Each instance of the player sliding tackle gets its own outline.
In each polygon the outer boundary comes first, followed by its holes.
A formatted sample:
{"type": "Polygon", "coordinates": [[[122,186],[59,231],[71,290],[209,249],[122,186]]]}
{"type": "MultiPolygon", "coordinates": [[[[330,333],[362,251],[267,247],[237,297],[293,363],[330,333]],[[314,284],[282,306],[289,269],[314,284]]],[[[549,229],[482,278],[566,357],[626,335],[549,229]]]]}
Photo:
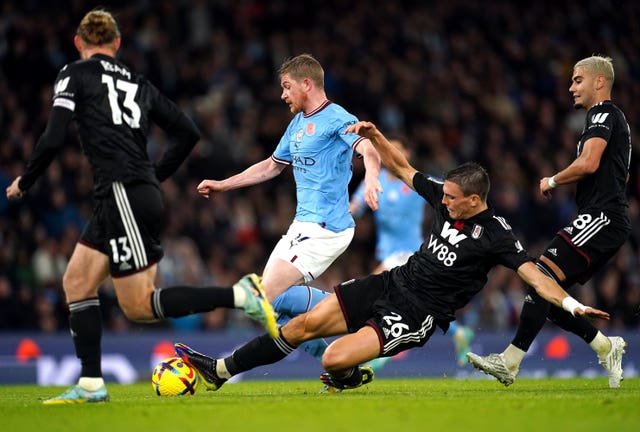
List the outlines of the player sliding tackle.
{"type": "Polygon", "coordinates": [[[486,202],[490,184],[486,170],[474,163],[466,163],[448,172],[443,180],[418,172],[371,122],[358,122],[346,129],[345,133],[354,132],[370,140],[378,151],[384,165],[399,178],[423,197],[434,209],[433,221],[425,241],[417,252],[403,265],[382,273],[344,282],[335,287],[335,292],[324,299],[309,312],[295,317],[281,328],[279,337],[273,339],[267,334],[255,338],[224,359],[213,359],[179,343],[175,345],[176,353],[195,368],[208,390],[216,390],[235,374],[281,360],[306,340],[345,334],[331,343],[322,356],[322,363],[326,372],[321,375],[321,381],[330,387],[341,390],[359,387],[373,380],[372,369],[358,366],[379,356],[386,357],[425,344],[438,327],[446,330],[455,317],[455,311],[465,306],[486,283],[488,271],[499,263],[512,269],[543,298],[575,315],[609,319],[608,313],[581,304],[567,294],[558,284],[538,270],[533,260],[515,237],[506,220],[496,215],[486,202]]]}

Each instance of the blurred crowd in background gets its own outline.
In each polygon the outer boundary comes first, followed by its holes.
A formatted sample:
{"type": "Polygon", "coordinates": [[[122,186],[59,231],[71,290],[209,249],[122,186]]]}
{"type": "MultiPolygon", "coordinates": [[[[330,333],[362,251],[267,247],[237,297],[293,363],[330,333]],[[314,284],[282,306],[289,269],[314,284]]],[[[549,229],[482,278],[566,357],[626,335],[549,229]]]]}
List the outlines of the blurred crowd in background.
{"type": "MultiPolygon", "coordinates": [[[[261,271],[275,242],[286,230],[295,212],[295,189],[290,169],[267,183],[218,195],[207,201],[196,193],[196,185],[205,178],[223,179],[272,154],[292,114],[281,99],[277,69],[284,59],[307,51],[324,65],[327,95],[363,120],[373,120],[384,133],[401,133],[408,137],[414,167],[437,176],[462,162],[474,160],[487,167],[493,184],[489,201],[499,215],[506,217],[532,256],[538,256],[548,239],[574,217],[573,187],[558,187],[550,200],[543,200],[538,191],[539,178],[555,173],[573,160],[586,112],[574,110],[568,89],[574,62],[595,53],[612,57],[616,74],[613,98],[626,114],[632,130],[634,150],[628,189],[629,207],[635,229],[630,240],[604,270],[587,284],[570,290],[582,302],[611,312],[612,321],[597,323],[604,329],[638,328],[640,299],[640,206],[639,146],[640,92],[640,3],[632,1],[539,1],[522,4],[503,1],[384,1],[132,0],[100,2],[116,16],[123,38],[119,59],[146,76],[194,119],[204,136],[178,173],[162,184],[166,200],[165,256],[159,266],[158,285],[230,285],[245,273],[261,271]]],[[[4,189],[20,174],[46,123],[51,106],[52,86],[59,68],[79,58],[71,42],[81,17],[97,4],[83,0],[4,0],[0,8],[0,315],[0,330],[57,332],[67,328],[67,310],[62,289],[62,274],[91,207],[92,176],[74,129],[69,129],[67,142],[47,172],[20,202],[7,202],[4,189]]],[[[511,270],[494,269],[487,286],[458,317],[477,331],[514,328],[524,297],[523,283],[511,270]]],[[[367,274],[374,266],[375,229],[370,213],[358,220],[353,244],[314,285],[328,291],[338,282],[367,274]]],[[[253,325],[238,312],[222,310],[155,325],[185,330],[228,328],[253,325]]],[[[100,298],[106,327],[112,331],[143,330],[122,316],[108,281],[101,289],[100,298]]],[[[149,136],[149,157],[156,160],[166,147],[166,136],[158,129],[149,136]]],[[[361,162],[355,158],[351,192],[364,174],[361,162]]]]}

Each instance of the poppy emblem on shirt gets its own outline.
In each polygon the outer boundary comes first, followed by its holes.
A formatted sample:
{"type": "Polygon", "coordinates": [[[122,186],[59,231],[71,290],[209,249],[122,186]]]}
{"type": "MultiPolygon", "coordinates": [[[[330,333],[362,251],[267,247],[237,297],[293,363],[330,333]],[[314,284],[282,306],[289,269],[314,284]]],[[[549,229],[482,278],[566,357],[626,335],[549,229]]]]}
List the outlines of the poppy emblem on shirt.
{"type": "Polygon", "coordinates": [[[479,225],[474,225],[471,236],[472,236],[473,239],[477,239],[482,235],[483,231],[483,227],[479,225]]]}
{"type": "Polygon", "coordinates": [[[311,122],[306,125],[306,135],[310,136],[314,135],[316,126],[314,125],[316,124],[311,122]]]}

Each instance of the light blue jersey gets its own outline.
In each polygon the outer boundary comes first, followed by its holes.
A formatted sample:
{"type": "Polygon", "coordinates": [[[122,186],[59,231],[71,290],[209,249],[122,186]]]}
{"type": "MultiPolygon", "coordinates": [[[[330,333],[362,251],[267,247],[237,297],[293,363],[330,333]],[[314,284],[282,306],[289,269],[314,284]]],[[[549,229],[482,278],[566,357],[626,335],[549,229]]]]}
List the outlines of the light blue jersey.
{"type": "Polygon", "coordinates": [[[328,101],[309,114],[298,113],[289,124],[272,156],[276,162],[292,165],[297,191],[297,204],[295,220],[303,222],[314,222],[334,232],[339,232],[356,225],[349,211],[348,184],[352,175],[352,161],[354,149],[363,138],[354,133],[344,134],[345,128],[357,122],[357,118],[335,103],[328,101]]]}
{"type": "MultiPolygon", "coordinates": [[[[390,174],[388,170],[381,168],[379,180],[384,192],[379,195],[379,209],[373,212],[376,225],[377,242],[376,247],[376,258],[381,262],[388,257],[398,252],[412,252],[418,250],[423,240],[422,231],[425,203],[423,198],[399,179],[390,174]]],[[[364,197],[364,182],[354,192],[352,201],[356,208],[353,216],[360,217],[367,207],[364,197]]]]}

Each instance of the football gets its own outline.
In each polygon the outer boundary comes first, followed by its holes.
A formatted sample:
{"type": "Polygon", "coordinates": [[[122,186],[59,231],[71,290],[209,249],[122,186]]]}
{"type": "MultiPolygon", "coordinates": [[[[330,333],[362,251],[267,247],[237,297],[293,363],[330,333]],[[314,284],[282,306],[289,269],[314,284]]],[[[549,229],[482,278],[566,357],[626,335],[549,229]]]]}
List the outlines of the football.
{"type": "Polygon", "coordinates": [[[197,389],[198,383],[198,378],[194,370],[179,357],[170,357],[158,363],[154,369],[152,376],[152,385],[153,389],[158,396],[172,396],[193,395],[197,389]]]}

